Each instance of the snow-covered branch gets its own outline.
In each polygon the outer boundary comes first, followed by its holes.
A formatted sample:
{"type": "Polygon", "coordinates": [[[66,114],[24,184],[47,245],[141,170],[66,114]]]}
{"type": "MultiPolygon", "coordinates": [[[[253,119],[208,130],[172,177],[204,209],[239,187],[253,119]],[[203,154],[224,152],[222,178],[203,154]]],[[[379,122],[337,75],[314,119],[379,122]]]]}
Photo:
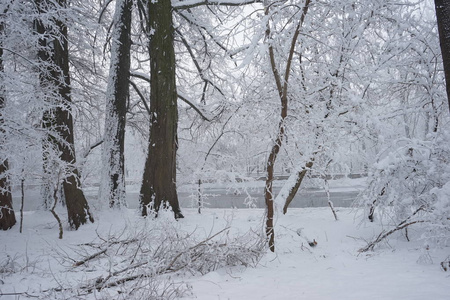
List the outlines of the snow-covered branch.
{"type": "Polygon", "coordinates": [[[178,91],[177,97],[187,104],[197,112],[204,120],[209,122],[212,121],[213,117],[207,117],[205,112],[201,112],[203,111],[195,105],[194,105],[192,101],[188,100],[187,96],[184,95],[179,92],[178,91]]]}
{"type": "Polygon", "coordinates": [[[196,7],[204,5],[208,5],[233,6],[240,6],[250,4],[258,3],[262,3],[264,1],[260,0],[228,0],[224,1],[220,0],[185,0],[187,1],[179,0],[172,0],[172,7],[175,9],[187,9],[196,7]]]}

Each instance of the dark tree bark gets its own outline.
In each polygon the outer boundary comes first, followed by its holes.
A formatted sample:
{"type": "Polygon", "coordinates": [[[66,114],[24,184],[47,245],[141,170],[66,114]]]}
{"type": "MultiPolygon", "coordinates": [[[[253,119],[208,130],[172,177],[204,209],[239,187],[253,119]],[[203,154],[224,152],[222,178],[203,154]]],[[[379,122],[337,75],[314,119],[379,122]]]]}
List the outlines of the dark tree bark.
{"type": "MultiPolygon", "coordinates": [[[[0,156],[0,229],[7,230],[11,228],[16,222],[15,214],[13,209],[12,202],[12,196],[9,182],[7,174],[8,168],[8,164],[7,160],[0,156]]],[[[3,46],[1,37],[4,33],[4,18],[0,14],[0,148],[3,148],[3,145],[5,137],[5,132],[3,128],[4,120],[3,115],[3,111],[5,104],[5,88],[3,84],[4,69],[3,60],[3,46]]],[[[3,11],[2,14],[6,13],[6,11],[3,11]]],[[[4,148],[0,150],[3,152],[4,148]]]]}
{"type": "MultiPolygon", "coordinates": [[[[56,136],[52,134],[48,134],[47,143],[59,151],[61,160],[71,168],[71,173],[65,179],[63,183],[63,190],[67,208],[70,227],[77,229],[80,225],[84,224],[89,220],[94,221],[89,211],[89,206],[83,192],[80,187],[80,183],[78,175],[78,171],[75,166],[76,162],[74,143],[73,120],[71,112],[71,104],[69,66],[68,37],[67,26],[61,20],[53,19],[53,23],[52,28],[46,27],[39,18],[35,23],[35,27],[36,33],[40,36],[39,43],[38,58],[40,62],[40,84],[46,94],[46,101],[50,108],[44,112],[42,126],[49,131],[56,132],[56,136]]],[[[66,0],[48,1],[50,0],[35,0],[39,14],[43,14],[56,8],[56,5],[63,8],[67,8],[66,0]]],[[[47,156],[44,150],[44,169],[51,173],[51,157],[47,156]]]]}
{"type": "Polygon", "coordinates": [[[118,0],[116,6],[116,10],[114,19],[115,25],[112,36],[111,59],[106,102],[105,131],[103,147],[103,166],[104,170],[102,180],[101,195],[108,198],[110,207],[115,207],[126,206],[125,189],[124,154],[125,126],[126,121],[127,103],[129,92],[130,66],[131,28],[132,10],[133,0],[118,0]]]}
{"type": "MultiPolygon", "coordinates": [[[[8,164],[6,160],[2,161],[4,162],[0,162],[0,177],[1,175],[0,182],[0,229],[5,230],[9,229],[16,224],[16,220],[15,215],[12,204],[12,196],[9,183],[7,176],[4,176],[8,169],[8,164]]],[[[2,109],[0,106],[0,110],[2,109]]]]}
{"type": "Polygon", "coordinates": [[[176,218],[182,218],[176,190],[176,175],[177,127],[178,118],[177,103],[177,94],[175,76],[174,30],[172,20],[172,12],[171,1],[148,1],[148,26],[150,39],[149,43],[150,59],[150,134],[147,161],[145,165],[142,185],[140,193],[140,202],[142,215],[147,216],[151,210],[157,213],[161,205],[165,205],[166,201],[171,206],[176,218]]]}
{"type": "Polygon", "coordinates": [[[443,60],[446,84],[446,89],[450,111],[450,0],[435,0],[435,6],[437,21],[438,28],[439,32],[440,44],[443,60]]]}

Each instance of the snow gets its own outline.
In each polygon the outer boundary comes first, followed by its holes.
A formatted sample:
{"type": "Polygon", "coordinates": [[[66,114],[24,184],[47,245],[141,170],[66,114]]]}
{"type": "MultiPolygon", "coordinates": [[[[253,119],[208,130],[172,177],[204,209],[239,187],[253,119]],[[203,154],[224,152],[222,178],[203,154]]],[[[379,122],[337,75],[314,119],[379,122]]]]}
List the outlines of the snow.
{"type": "MultiPolygon", "coordinates": [[[[337,208],[339,221],[335,221],[329,208],[314,208],[298,209],[292,208],[287,215],[279,215],[276,219],[275,231],[276,253],[267,252],[255,267],[232,267],[222,268],[204,275],[181,273],[172,278],[179,283],[184,283],[192,287],[192,295],[184,295],[186,299],[337,299],[409,299],[448,299],[448,283],[450,274],[441,270],[439,265],[449,254],[448,248],[425,248],[422,241],[407,242],[401,234],[391,236],[388,242],[380,244],[374,252],[358,253],[359,249],[383,229],[379,224],[360,222],[360,211],[347,208],[337,208]],[[317,246],[309,247],[308,240],[317,240],[317,246]]],[[[119,210],[95,212],[96,223],[82,226],[78,231],[65,231],[63,240],[57,240],[58,232],[57,225],[50,212],[38,211],[25,212],[23,233],[19,234],[19,225],[14,226],[12,230],[0,232],[0,293],[26,292],[36,296],[40,291],[70,284],[76,285],[86,278],[92,278],[93,267],[82,273],[62,262],[61,255],[68,255],[75,260],[79,258],[75,250],[78,245],[96,240],[98,235],[103,237],[119,232],[137,231],[146,224],[152,226],[158,222],[172,222],[178,232],[192,232],[200,237],[211,235],[231,225],[230,235],[244,234],[251,228],[258,233],[263,231],[264,209],[204,209],[201,216],[193,209],[184,209],[186,218],[176,222],[171,220],[171,213],[162,213],[160,218],[143,220],[135,210],[124,209],[119,210]],[[5,267],[9,261],[10,271],[5,267]]],[[[410,227],[410,236],[420,236],[419,232],[410,227]]],[[[16,295],[0,296],[1,299],[18,299],[16,295]]],[[[61,207],[59,213],[63,219],[68,219],[61,207]]],[[[82,299],[95,299],[95,293],[82,299]]]]}
{"type": "Polygon", "coordinates": [[[436,265],[423,266],[416,263],[419,252],[415,247],[396,241],[402,248],[395,251],[389,248],[376,253],[360,254],[356,251],[363,243],[352,238],[352,236],[365,237],[371,236],[371,228],[354,228],[353,215],[349,210],[341,210],[339,216],[342,221],[334,222],[330,210],[324,209],[308,209],[300,211],[296,209],[291,215],[278,221],[277,241],[278,253],[265,255],[258,268],[214,275],[213,279],[208,275],[194,283],[194,293],[198,295],[198,299],[345,299],[448,299],[444,288],[448,283],[448,276],[442,273],[436,265]],[[299,226],[307,226],[315,229],[310,232],[318,241],[318,245],[312,249],[307,247],[306,243],[291,230],[299,226]],[[305,249],[301,248],[302,243],[305,249]]]}

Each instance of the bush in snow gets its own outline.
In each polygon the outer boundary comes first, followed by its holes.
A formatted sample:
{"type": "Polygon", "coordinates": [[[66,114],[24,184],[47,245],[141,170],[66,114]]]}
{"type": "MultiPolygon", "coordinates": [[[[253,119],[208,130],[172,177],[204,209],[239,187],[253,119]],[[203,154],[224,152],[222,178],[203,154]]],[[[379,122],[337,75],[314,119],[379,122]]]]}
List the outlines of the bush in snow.
{"type": "Polygon", "coordinates": [[[383,232],[363,250],[371,250],[380,241],[395,231],[406,229],[411,225],[420,225],[424,230],[423,238],[426,238],[429,243],[436,244],[448,245],[450,235],[450,132],[440,132],[431,134],[428,140],[402,139],[395,142],[399,146],[385,156],[372,166],[372,170],[369,172],[368,187],[363,193],[358,205],[365,207],[365,217],[372,221],[377,217],[383,221],[387,221],[389,226],[395,226],[388,231],[383,232]]]}

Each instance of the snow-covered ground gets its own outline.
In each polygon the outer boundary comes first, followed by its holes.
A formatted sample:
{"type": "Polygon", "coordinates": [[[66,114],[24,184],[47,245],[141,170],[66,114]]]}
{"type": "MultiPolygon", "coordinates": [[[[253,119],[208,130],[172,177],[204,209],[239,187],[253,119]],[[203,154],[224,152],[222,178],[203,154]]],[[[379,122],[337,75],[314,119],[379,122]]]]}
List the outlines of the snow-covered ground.
{"type": "MultiPolygon", "coordinates": [[[[339,208],[337,212],[339,220],[335,221],[329,208],[292,208],[288,214],[277,216],[275,229],[276,241],[276,253],[266,251],[256,266],[239,266],[220,268],[204,275],[192,271],[171,274],[172,283],[182,283],[189,288],[189,293],[184,293],[183,297],[189,299],[308,299],[312,300],[327,299],[371,299],[396,300],[449,299],[450,273],[442,270],[439,263],[450,255],[449,248],[425,247],[424,241],[407,242],[402,233],[392,235],[387,242],[381,243],[374,252],[362,253],[357,251],[382,230],[381,224],[361,223],[358,211],[347,208],[339,208]],[[315,240],[318,244],[313,248],[307,243],[315,240]]],[[[41,291],[57,288],[75,287],[108,269],[108,265],[95,265],[101,256],[92,260],[82,268],[66,262],[68,257],[76,262],[84,256],[77,246],[120,233],[123,237],[128,232],[138,232],[143,228],[153,228],[160,224],[174,224],[175,232],[181,236],[192,233],[201,240],[229,226],[228,236],[238,236],[252,229],[257,232],[263,232],[264,209],[205,209],[202,215],[197,214],[195,209],[184,209],[186,218],[175,222],[169,213],[164,213],[157,219],[143,220],[134,209],[120,211],[107,211],[95,212],[96,223],[83,226],[77,231],[65,231],[63,240],[58,240],[58,226],[50,212],[38,211],[28,211],[24,217],[23,234],[19,233],[19,223],[11,230],[0,233],[0,295],[0,299],[23,299],[33,296],[43,295],[49,299],[66,299],[69,294],[62,291],[42,294],[41,291]]],[[[73,299],[107,299],[97,292],[78,296],[73,299]]],[[[109,298],[125,299],[123,295],[114,291],[109,294],[109,298]]],[[[421,233],[410,227],[409,237],[417,238],[421,233]]],[[[64,220],[67,216],[60,209],[59,213],[64,220]]]]}

